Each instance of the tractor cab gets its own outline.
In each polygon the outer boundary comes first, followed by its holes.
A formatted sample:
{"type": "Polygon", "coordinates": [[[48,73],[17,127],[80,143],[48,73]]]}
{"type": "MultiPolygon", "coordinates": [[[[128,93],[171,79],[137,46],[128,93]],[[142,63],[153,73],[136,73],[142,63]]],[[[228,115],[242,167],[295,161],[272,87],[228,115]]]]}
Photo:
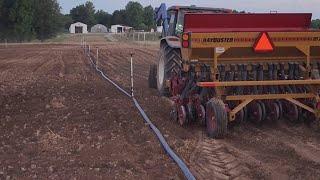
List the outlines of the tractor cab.
{"type": "Polygon", "coordinates": [[[170,36],[180,36],[183,32],[184,22],[184,18],[186,13],[207,13],[205,14],[212,13],[232,13],[232,10],[228,9],[218,8],[208,8],[204,7],[188,6],[171,6],[167,11],[169,22],[169,26],[167,35],[170,36]]]}

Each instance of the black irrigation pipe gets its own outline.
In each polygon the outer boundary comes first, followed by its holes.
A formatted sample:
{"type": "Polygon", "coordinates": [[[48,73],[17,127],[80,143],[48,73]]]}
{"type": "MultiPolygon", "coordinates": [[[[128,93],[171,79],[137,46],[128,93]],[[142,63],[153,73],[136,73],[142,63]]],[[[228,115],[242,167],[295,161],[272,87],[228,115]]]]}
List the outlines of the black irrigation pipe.
{"type": "MultiPolygon", "coordinates": [[[[132,98],[133,101],[137,109],[138,109],[144,120],[154,132],[167,154],[172,158],[179,167],[183,173],[186,179],[191,180],[195,180],[194,176],[184,162],[170,147],[163,136],[160,131],[151,121],[142,108],[139,104],[135,97],[131,95],[114,82],[109,78],[105,75],[103,71],[99,69],[97,65],[93,62],[92,58],[89,51],[88,57],[91,62],[91,64],[95,67],[96,71],[100,73],[102,77],[112,84],[119,90],[124,93],[127,97],[132,98]]],[[[86,53],[86,47],[85,49],[85,55],[86,53]]],[[[132,88],[132,93],[133,91],[133,86],[132,88]]]]}

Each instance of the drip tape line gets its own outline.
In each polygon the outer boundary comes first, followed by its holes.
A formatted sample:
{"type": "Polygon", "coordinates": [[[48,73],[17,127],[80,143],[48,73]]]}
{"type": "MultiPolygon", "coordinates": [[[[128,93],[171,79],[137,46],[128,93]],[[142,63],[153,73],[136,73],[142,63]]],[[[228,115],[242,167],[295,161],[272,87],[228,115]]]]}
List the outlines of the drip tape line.
{"type": "Polygon", "coordinates": [[[166,152],[175,162],[179,167],[185,176],[186,180],[195,180],[194,176],[184,162],[171,148],[168,144],[158,128],[153,124],[142,108],[138,102],[135,97],[133,97],[127,92],[105,75],[103,71],[99,69],[92,59],[92,58],[89,53],[88,55],[89,59],[90,59],[91,63],[96,70],[96,71],[100,73],[102,77],[112,84],[119,90],[124,93],[127,97],[132,98],[133,101],[136,107],[139,111],[144,120],[149,126],[155,134],[166,152]]]}

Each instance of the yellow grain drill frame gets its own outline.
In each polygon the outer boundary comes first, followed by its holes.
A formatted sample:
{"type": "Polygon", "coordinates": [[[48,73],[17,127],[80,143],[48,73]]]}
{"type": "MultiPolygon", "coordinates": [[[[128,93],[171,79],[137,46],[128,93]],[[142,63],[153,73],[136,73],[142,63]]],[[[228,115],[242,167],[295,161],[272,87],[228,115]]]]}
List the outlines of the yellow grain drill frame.
{"type": "Polygon", "coordinates": [[[200,72],[200,64],[203,63],[210,65],[213,82],[198,82],[197,86],[204,87],[210,87],[215,88],[217,96],[226,101],[240,101],[241,103],[230,111],[229,116],[229,121],[235,120],[236,114],[247,105],[254,100],[264,100],[281,99],[286,100],[316,115],[318,119],[320,116],[320,112],[318,108],[308,106],[298,101],[297,99],[314,99],[317,103],[317,107],[320,101],[319,94],[320,80],[312,77],[312,63],[320,60],[320,32],[314,31],[306,32],[263,32],[268,34],[272,43],[274,44],[274,51],[269,53],[257,53],[252,50],[262,32],[256,32],[200,33],[188,33],[190,45],[189,48],[181,48],[182,57],[185,61],[184,68],[188,68],[188,64],[196,61],[196,72],[200,72]],[[300,80],[282,80],[260,81],[239,81],[219,82],[219,76],[218,65],[223,64],[242,63],[247,64],[259,62],[263,64],[266,69],[266,63],[275,62],[273,63],[294,62],[300,63],[300,69],[304,74],[304,79],[300,80]],[[310,87],[311,93],[262,94],[246,95],[226,95],[225,91],[226,87],[247,86],[279,86],[282,85],[302,85],[310,87]]]}

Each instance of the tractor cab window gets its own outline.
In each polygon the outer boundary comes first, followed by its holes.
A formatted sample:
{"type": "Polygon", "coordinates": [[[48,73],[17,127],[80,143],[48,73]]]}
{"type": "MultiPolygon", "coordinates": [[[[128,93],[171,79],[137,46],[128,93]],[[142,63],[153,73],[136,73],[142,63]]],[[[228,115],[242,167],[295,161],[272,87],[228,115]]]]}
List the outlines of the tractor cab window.
{"type": "Polygon", "coordinates": [[[176,20],[177,15],[177,12],[176,11],[172,11],[171,13],[170,11],[170,16],[169,27],[169,31],[168,35],[172,36],[175,35],[175,30],[177,18],[176,20]]]}
{"type": "Polygon", "coordinates": [[[185,12],[181,11],[178,13],[178,14],[176,26],[175,31],[175,35],[179,36],[183,33],[184,23],[184,18],[185,12]]]}

